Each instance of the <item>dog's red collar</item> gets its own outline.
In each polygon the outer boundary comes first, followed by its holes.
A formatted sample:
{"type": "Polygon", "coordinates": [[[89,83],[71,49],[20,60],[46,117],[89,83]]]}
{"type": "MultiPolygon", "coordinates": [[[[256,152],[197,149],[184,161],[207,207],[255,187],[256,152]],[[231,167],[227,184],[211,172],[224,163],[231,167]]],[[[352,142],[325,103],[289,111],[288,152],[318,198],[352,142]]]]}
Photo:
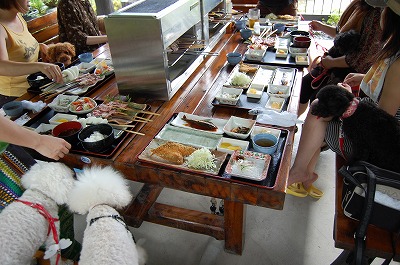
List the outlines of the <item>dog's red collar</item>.
{"type": "MultiPolygon", "coordinates": [[[[38,203],[35,203],[18,199],[15,200],[18,202],[20,202],[33,208],[38,210],[39,213],[49,222],[49,226],[48,235],[52,232],[53,238],[56,244],[59,244],[58,235],[57,230],[55,224],[56,221],[59,221],[59,219],[55,218],[54,219],[48,211],[47,211],[45,207],[38,203]]],[[[58,264],[60,256],[60,253],[57,253],[56,265],[57,264],[58,264]]]]}
{"type": "Polygon", "coordinates": [[[342,119],[350,117],[352,115],[353,115],[357,108],[359,103],[359,100],[357,98],[353,98],[353,99],[350,103],[349,107],[346,110],[342,115],[341,117],[342,119]]]}

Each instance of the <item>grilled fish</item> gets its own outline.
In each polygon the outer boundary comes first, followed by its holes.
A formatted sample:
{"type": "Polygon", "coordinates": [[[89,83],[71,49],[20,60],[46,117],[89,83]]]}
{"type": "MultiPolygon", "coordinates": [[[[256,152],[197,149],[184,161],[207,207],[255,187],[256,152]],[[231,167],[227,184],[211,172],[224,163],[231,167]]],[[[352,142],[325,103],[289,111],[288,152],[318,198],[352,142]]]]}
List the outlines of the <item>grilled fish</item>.
{"type": "Polygon", "coordinates": [[[187,126],[197,129],[208,131],[217,131],[218,127],[213,124],[212,122],[204,120],[197,120],[189,119],[185,116],[187,115],[183,115],[182,120],[184,120],[187,124],[187,126]]]}

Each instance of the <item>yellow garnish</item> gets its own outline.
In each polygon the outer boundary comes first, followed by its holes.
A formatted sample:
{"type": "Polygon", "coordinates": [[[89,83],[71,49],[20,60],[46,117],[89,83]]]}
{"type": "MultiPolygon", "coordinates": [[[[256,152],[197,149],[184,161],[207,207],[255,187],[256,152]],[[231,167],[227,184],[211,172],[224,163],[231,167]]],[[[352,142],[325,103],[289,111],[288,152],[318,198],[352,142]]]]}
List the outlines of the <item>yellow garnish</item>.
{"type": "Polygon", "coordinates": [[[64,123],[62,122],[67,122],[68,120],[64,118],[60,118],[62,119],[59,119],[55,122],[64,123]]]}
{"type": "Polygon", "coordinates": [[[232,150],[239,150],[243,149],[239,146],[232,146],[234,145],[227,147],[227,149],[232,150]]]}
{"type": "Polygon", "coordinates": [[[223,148],[228,148],[233,145],[229,144],[231,143],[224,142],[220,144],[220,147],[223,148]]]}

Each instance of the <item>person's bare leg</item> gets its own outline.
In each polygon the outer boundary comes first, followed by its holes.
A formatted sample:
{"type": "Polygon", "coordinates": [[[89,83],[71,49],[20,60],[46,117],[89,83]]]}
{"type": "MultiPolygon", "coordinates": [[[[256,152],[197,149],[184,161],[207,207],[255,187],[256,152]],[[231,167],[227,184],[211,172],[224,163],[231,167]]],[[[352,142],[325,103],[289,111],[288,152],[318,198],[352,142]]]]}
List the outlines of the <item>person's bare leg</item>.
{"type": "Polygon", "coordinates": [[[308,103],[306,104],[300,103],[299,106],[298,113],[298,117],[302,115],[307,109],[309,105],[308,103]]]}
{"type": "Polygon", "coordinates": [[[313,173],[319,156],[320,148],[324,139],[327,126],[329,119],[323,118],[318,118],[310,113],[308,113],[303,127],[298,149],[294,163],[289,173],[288,186],[294,183],[301,182],[308,187],[312,184],[313,180],[313,173]]]}

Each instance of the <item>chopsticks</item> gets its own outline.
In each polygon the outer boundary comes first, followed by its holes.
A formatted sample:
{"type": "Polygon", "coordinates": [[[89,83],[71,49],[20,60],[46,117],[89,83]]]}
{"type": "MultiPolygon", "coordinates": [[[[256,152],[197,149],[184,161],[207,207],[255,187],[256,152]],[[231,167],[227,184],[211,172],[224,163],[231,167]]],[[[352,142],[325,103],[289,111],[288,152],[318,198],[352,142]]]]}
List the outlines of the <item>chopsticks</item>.
{"type": "Polygon", "coordinates": [[[265,38],[268,38],[269,37],[276,32],[277,32],[277,29],[268,34],[265,38]]]}
{"type": "Polygon", "coordinates": [[[146,134],[138,132],[124,129],[118,129],[129,133],[130,133],[144,136],[146,134]]]}
{"type": "Polygon", "coordinates": [[[267,27],[266,27],[259,36],[259,38],[261,38],[271,30],[271,28],[267,27]]]}
{"type": "MultiPolygon", "coordinates": [[[[122,128],[116,128],[116,129],[130,133],[144,136],[146,134],[138,132],[129,130],[122,128]]],[[[137,125],[123,125],[109,124],[113,127],[117,127],[119,126],[127,128],[131,127],[132,128],[136,126],[137,125]]]]}

